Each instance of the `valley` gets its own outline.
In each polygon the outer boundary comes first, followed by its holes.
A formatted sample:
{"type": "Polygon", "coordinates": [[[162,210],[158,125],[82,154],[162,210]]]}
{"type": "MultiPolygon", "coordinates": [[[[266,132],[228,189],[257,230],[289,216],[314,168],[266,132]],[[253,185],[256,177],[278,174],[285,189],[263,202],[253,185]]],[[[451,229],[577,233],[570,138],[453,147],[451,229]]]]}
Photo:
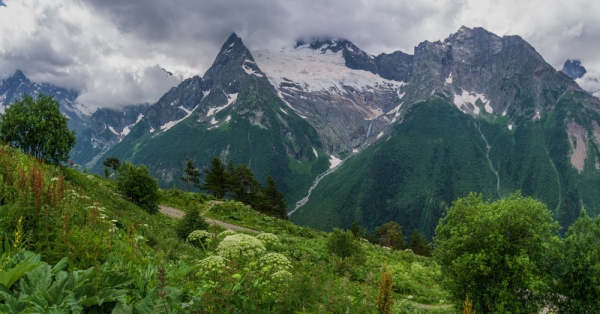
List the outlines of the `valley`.
{"type": "Polygon", "coordinates": [[[279,49],[250,51],[236,34],[232,34],[222,46],[212,65],[204,75],[188,78],[165,94],[157,103],[126,106],[121,109],[100,109],[93,113],[81,111],[82,105],[76,103],[77,94],[29,81],[21,71],[3,81],[4,99],[9,101],[30,91],[55,93],[77,132],[77,145],[71,153],[74,162],[95,173],[103,172],[101,161],[111,156],[138,164],[145,164],[162,187],[182,187],[181,176],[186,158],[190,158],[201,170],[207,168],[213,156],[250,167],[262,183],[269,173],[285,194],[293,222],[326,230],[336,227],[349,228],[354,221],[371,230],[390,220],[397,221],[409,231],[416,229],[431,237],[436,223],[453,200],[475,191],[491,199],[501,199],[517,190],[543,201],[553,212],[565,231],[584,206],[591,215],[600,214],[600,200],[595,192],[600,180],[598,157],[600,144],[597,139],[600,102],[574,82],[586,71],[579,63],[567,62],[562,72],[554,69],[526,42],[518,36],[498,36],[482,28],[462,28],[441,41],[425,41],[416,46],[412,55],[399,51],[372,56],[346,39],[318,38],[287,45],[279,49]],[[562,73],[579,75],[571,78],[562,73]]]}

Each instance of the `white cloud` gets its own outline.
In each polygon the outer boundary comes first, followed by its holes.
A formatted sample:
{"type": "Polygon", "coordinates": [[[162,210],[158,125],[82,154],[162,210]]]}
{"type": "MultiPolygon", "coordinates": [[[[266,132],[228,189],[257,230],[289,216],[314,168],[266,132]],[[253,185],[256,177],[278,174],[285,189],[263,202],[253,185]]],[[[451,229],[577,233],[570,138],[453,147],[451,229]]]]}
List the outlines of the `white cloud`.
{"type": "Polygon", "coordinates": [[[600,1],[584,0],[573,2],[554,0],[516,0],[496,1],[474,0],[414,0],[408,1],[386,0],[290,0],[286,1],[268,0],[175,0],[171,1],[157,0],[5,0],[6,7],[0,5],[0,76],[12,74],[17,68],[36,81],[44,81],[79,90],[83,101],[92,106],[109,106],[156,101],[165,92],[184,78],[203,74],[212,63],[222,43],[232,31],[237,32],[251,50],[278,48],[298,38],[327,36],[347,38],[371,54],[400,50],[412,54],[414,46],[425,40],[442,40],[462,26],[475,27],[479,26],[499,35],[519,35],[532,44],[549,63],[559,70],[566,59],[580,59],[588,71],[600,70],[600,1]],[[174,77],[160,77],[159,66],[175,73],[174,77]]]}

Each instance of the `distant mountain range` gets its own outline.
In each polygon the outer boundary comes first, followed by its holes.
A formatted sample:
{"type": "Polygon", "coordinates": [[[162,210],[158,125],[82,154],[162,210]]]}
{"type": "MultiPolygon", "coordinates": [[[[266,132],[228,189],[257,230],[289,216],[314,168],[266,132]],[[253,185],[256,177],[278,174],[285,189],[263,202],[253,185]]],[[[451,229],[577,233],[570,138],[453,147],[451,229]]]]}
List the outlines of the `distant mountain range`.
{"type": "MultiPolygon", "coordinates": [[[[600,214],[600,100],[583,90],[573,79],[586,73],[580,62],[568,60],[561,72],[550,66],[532,46],[518,36],[498,36],[483,29],[463,27],[444,40],[419,44],[412,55],[400,51],[372,56],[345,39],[318,39],[297,42],[277,50],[249,51],[237,35],[233,33],[223,45],[213,64],[205,74],[187,79],[164,95],[156,104],[125,107],[119,110],[101,109],[92,114],[75,114],[77,94],[71,91],[70,102],[60,99],[63,112],[71,111],[79,120],[78,143],[72,158],[95,172],[102,172],[102,159],[112,156],[147,166],[164,187],[179,186],[186,158],[191,158],[199,168],[207,168],[213,156],[249,166],[261,181],[270,173],[285,193],[295,222],[329,230],[335,227],[348,228],[354,220],[371,230],[390,220],[398,221],[408,232],[417,229],[431,236],[438,221],[452,201],[475,191],[490,199],[502,198],[517,190],[543,201],[563,226],[568,226],[584,207],[592,215],[600,214]]],[[[4,93],[6,81],[15,87],[19,80],[30,85],[20,72],[0,83],[0,93],[8,103],[18,92],[4,93]]]]}

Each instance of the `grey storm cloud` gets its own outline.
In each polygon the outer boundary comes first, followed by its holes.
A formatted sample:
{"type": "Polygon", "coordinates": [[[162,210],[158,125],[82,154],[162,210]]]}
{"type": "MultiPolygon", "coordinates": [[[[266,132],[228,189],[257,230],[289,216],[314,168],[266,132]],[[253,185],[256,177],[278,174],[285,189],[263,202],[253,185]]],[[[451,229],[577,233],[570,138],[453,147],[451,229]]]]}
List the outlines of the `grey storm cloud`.
{"type": "Polygon", "coordinates": [[[600,75],[600,20],[600,1],[586,0],[567,2],[560,0],[506,0],[502,1],[468,0],[266,0],[127,0],[2,0],[8,5],[0,9],[0,76],[9,75],[19,68],[36,81],[43,81],[78,90],[81,94],[80,101],[93,107],[112,106],[155,101],[165,92],[187,77],[203,74],[212,63],[219,49],[231,32],[237,33],[251,50],[276,49],[295,40],[316,37],[335,37],[346,38],[371,54],[401,50],[410,54],[421,41],[442,40],[462,26],[485,28],[499,35],[519,35],[532,44],[550,64],[559,69],[566,59],[581,59],[591,78],[584,83],[591,86],[600,75]],[[171,71],[175,76],[165,76],[161,68],[171,71]]]}

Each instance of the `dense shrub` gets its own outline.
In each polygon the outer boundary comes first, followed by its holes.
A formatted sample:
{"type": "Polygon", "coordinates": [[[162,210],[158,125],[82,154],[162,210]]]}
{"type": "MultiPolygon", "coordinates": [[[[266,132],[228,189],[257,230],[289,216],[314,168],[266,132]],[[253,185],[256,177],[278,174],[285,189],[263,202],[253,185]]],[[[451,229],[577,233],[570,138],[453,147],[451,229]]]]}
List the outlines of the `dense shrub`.
{"type": "Polygon", "coordinates": [[[328,238],[326,245],[329,252],[330,253],[334,254],[341,259],[341,263],[343,264],[345,260],[351,257],[359,261],[364,260],[364,252],[362,248],[361,244],[354,236],[351,231],[345,231],[335,228],[328,238]]]}
{"type": "Polygon", "coordinates": [[[119,169],[121,173],[121,177],[118,181],[117,186],[119,191],[126,197],[134,203],[150,213],[154,213],[158,212],[158,204],[160,199],[158,182],[154,178],[150,176],[148,168],[143,165],[137,167],[131,163],[124,162],[119,169]]]}
{"type": "Polygon", "coordinates": [[[196,230],[207,230],[209,226],[205,219],[200,214],[199,209],[195,208],[191,208],[178,222],[176,228],[176,232],[180,239],[186,240],[189,235],[196,230]]]}

